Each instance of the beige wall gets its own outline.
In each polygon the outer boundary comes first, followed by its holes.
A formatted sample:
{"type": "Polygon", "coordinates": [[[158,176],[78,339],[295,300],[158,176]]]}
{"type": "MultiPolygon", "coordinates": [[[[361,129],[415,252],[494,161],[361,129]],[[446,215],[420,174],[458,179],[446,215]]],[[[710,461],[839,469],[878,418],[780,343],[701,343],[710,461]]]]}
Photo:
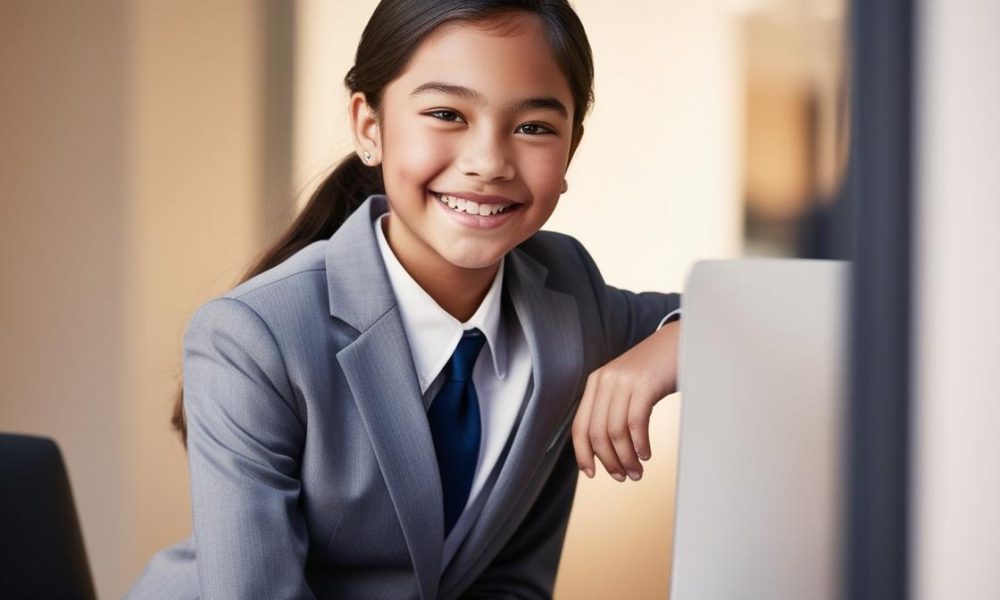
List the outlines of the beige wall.
{"type": "Polygon", "coordinates": [[[131,2],[129,54],[133,62],[129,121],[129,207],[127,259],[127,314],[121,407],[127,488],[127,551],[118,570],[104,574],[113,590],[133,581],[155,551],[190,534],[191,523],[186,458],[177,437],[167,427],[181,368],[180,349],[183,332],[192,308],[231,286],[260,247],[263,202],[264,126],[262,11],[254,2],[144,1],[131,2]]]}
{"type": "Polygon", "coordinates": [[[0,407],[0,430],[48,435],[59,441],[66,459],[99,597],[121,597],[154,551],[187,535],[191,526],[185,455],[167,424],[180,370],[180,340],[191,309],[229,286],[260,247],[265,163],[261,7],[255,2],[62,1],[0,3],[0,211],[2,344],[0,348],[0,377],[6,389],[0,407]]]}
{"type": "Polygon", "coordinates": [[[98,582],[104,596],[120,588],[106,583],[124,554],[125,523],[121,512],[127,508],[124,463],[129,450],[123,438],[121,376],[127,349],[127,273],[129,202],[126,140],[128,134],[123,116],[130,93],[126,45],[127,19],[123,2],[109,1],[87,4],[66,1],[59,3],[6,2],[0,5],[0,191],[0,380],[4,383],[0,409],[0,430],[50,435],[59,441],[67,464],[93,570],[104,575],[98,582]]]}
{"type": "MultiPolygon", "coordinates": [[[[0,3],[0,153],[0,263],[5,284],[0,295],[4,339],[0,363],[7,392],[0,406],[0,429],[48,434],[59,440],[67,460],[100,597],[121,597],[153,552],[189,534],[190,513],[185,456],[167,423],[180,367],[180,340],[192,308],[230,286],[287,215],[285,199],[302,190],[350,147],[342,79],[374,0],[350,3],[304,0],[296,2],[294,95],[275,96],[274,33],[275,5],[264,0],[223,2],[126,0],[80,3],[65,1],[0,3]]],[[[738,92],[734,28],[718,3],[631,1],[627,15],[602,0],[576,0],[597,60],[597,103],[569,176],[570,190],[547,227],[573,234],[586,244],[612,284],[633,289],[681,290],[685,272],[694,259],[733,256],[740,252],[738,92]]],[[[678,396],[658,404],[652,425],[654,457],[642,482],[619,484],[606,476],[581,481],[556,592],[561,598],[663,597],[668,589],[678,396]]]]}

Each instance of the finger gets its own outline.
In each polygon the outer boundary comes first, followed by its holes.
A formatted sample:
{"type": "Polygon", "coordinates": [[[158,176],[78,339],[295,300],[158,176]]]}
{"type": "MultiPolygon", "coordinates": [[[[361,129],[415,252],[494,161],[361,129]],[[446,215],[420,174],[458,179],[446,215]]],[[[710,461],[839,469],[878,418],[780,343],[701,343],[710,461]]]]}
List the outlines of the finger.
{"type": "Polygon", "coordinates": [[[612,396],[616,389],[605,382],[595,390],[594,404],[591,415],[590,432],[590,443],[595,453],[609,474],[619,482],[623,482],[625,478],[625,471],[619,460],[608,433],[609,417],[609,412],[612,401],[617,399],[612,396]]]}
{"type": "Polygon", "coordinates": [[[643,468],[636,454],[628,420],[630,409],[630,404],[638,398],[632,395],[630,391],[622,390],[609,410],[609,418],[608,433],[619,461],[631,479],[635,481],[641,478],[643,468]]]}
{"type": "Polygon", "coordinates": [[[590,443],[589,432],[595,387],[593,376],[589,377],[572,426],[572,435],[577,464],[579,468],[585,472],[589,478],[593,478],[595,473],[593,457],[594,453],[590,443]]]}
{"type": "Polygon", "coordinates": [[[649,425],[654,402],[650,397],[641,395],[634,395],[629,409],[628,424],[635,450],[641,460],[649,460],[651,456],[651,451],[649,435],[649,425]]]}

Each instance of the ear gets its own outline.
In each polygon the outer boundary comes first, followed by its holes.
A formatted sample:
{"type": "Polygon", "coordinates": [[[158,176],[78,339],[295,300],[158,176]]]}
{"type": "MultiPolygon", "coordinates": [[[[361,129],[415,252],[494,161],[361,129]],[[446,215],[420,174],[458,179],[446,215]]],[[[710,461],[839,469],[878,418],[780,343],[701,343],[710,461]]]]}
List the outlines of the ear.
{"type": "Polygon", "coordinates": [[[372,156],[365,164],[370,167],[380,164],[382,158],[381,153],[382,142],[379,122],[375,112],[368,103],[364,93],[356,92],[351,95],[349,102],[349,109],[352,133],[354,140],[355,149],[358,155],[363,157],[366,151],[372,156]]]}
{"type": "Polygon", "coordinates": [[[567,165],[567,170],[570,163],[583,137],[584,131],[584,127],[582,122],[579,127],[578,132],[571,141],[571,143],[567,165]]]}

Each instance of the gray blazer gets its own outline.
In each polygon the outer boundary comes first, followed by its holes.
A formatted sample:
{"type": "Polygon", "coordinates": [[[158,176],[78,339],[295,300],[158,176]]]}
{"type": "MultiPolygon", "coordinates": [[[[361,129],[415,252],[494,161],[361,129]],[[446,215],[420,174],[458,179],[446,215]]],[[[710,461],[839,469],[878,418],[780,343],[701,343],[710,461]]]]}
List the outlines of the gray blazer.
{"type": "Polygon", "coordinates": [[[200,307],[191,319],[184,342],[184,386],[194,529],[192,537],[154,556],[128,598],[364,598],[551,597],[578,473],[568,430],[588,374],[652,333],[662,317],[679,306],[679,294],[638,293],[608,287],[582,245],[570,236],[541,230],[509,253],[505,263],[504,302],[523,329],[533,360],[532,389],[478,519],[442,574],[443,529],[442,491],[431,434],[398,308],[377,246],[372,221],[388,209],[385,195],[370,196],[330,239],[313,243],[280,264],[200,307]]]}

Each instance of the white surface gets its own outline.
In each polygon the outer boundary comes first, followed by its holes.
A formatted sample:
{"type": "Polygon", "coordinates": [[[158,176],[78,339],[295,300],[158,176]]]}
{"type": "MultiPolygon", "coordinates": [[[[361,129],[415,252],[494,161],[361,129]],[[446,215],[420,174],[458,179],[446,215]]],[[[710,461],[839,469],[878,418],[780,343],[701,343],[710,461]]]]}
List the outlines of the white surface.
{"type": "Polygon", "coordinates": [[[913,335],[914,428],[912,462],[913,481],[911,587],[916,600],[1000,598],[1000,436],[1000,312],[996,309],[1000,290],[1000,168],[1000,36],[1000,3],[975,0],[928,0],[918,3],[918,56],[916,135],[918,151],[915,173],[916,205],[913,335]]]}
{"type": "Polygon", "coordinates": [[[842,409],[842,363],[848,264],[834,261],[764,259],[699,262],[694,266],[685,287],[680,382],[683,397],[672,591],[673,600],[837,598],[839,592],[840,428],[842,409]]]}

